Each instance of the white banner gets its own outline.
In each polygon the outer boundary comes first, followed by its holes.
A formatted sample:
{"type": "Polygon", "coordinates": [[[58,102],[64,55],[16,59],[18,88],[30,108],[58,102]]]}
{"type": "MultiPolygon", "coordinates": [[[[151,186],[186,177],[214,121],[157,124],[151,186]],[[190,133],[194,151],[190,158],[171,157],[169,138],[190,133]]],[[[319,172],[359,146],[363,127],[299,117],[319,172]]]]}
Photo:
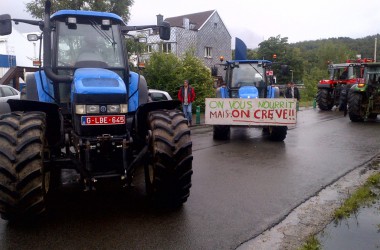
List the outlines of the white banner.
{"type": "Polygon", "coordinates": [[[283,126],[292,125],[296,124],[297,108],[296,109],[297,99],[274,98],[274,99],[265,98],[259,99],[221,98],[206,98],[205,115],[205,123],[215,125],[241,125],[256,126],[260,125],[283,126]]]}

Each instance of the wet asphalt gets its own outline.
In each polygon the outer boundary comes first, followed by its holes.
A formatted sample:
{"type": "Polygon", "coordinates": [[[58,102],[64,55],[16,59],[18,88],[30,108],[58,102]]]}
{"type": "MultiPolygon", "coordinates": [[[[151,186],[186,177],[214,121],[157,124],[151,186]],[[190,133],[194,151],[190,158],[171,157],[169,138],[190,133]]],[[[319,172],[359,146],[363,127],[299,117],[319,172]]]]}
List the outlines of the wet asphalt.
{"type": "Polygon", "coordinates": [[[93,192],[82,192],[78,186],[69,182],[53,198],[46,216],[40,220],[26,224],[15,224],[0,220],[0,249],[202,249],[234,249],[282,221],[292,210],[347,173],[370,160],[379,153],[380,120],[364,123],[353,123],[339,112],[322,112],[312,109],[299,111],[297,126],[288,131],[288,135],[284,142],[276,143],[268,141],[257,128],[233,128],[230,141],[213,141],[212,130],[209,126],[192,126],[193,154],[194,158],[193,167],[194,172],[190,198],[181,209],[174,211],[161,211],[154,208],[147,198],[142,180],[142,173],[137,173],[133,188],[122,190],[107,183],[104,189],[93,192]]]}

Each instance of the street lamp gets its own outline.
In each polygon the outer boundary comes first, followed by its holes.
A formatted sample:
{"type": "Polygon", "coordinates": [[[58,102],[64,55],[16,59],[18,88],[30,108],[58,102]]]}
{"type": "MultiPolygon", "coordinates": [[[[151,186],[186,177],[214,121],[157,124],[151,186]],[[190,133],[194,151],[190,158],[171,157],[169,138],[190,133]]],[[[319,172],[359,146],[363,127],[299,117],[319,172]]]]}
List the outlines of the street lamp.
{"type": "Polygon", "coordinates": [[[291,82],[293,82],[293,70],[290,70],[291,74],[291,82]]]}

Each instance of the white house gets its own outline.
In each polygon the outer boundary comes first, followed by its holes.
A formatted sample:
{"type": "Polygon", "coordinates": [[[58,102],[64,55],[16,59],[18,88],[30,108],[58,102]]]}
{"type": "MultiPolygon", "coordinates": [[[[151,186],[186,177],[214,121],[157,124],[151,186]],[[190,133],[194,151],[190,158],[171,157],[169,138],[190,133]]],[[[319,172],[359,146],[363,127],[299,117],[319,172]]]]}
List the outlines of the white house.
{"type": "Polygon", "coordinates": [[[38,58],[40,45],[39,41],[31,42],[27,40],[27,33],[21,34],[14,26],[13,29],[12,34],[5,36],[0,36],[0,54],[3,59],[9,58],[8,63],[6,61],[4,66],[4,60],[1,61],[3,62],[0,66],[0,78],[4,75],[9,68],[9,66],[33,67],[33,60],[38,58]]]}

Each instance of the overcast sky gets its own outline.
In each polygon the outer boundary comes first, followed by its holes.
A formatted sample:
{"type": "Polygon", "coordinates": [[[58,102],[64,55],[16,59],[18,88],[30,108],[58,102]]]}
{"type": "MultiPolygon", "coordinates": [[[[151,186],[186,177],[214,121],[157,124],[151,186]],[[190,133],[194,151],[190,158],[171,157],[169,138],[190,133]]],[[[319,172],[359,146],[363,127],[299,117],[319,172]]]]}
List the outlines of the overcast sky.
{"type": "MultiPolygon", "coordinates": [[[[261,41],[277,36],[288,37],[290,43],[336,37],[342,37],[359,38],[380,33],[380,0],[374,0],[273,0],[269,1],[245,0],[193,0],[189,1],[169,0],[134,0],[135,2],[132,7],[130,25],[156,24],[156,14],[162,14],[164,18],[211,10],[216,10],[233,38],[239,37],[247,44],[248,48],[256,48],[261,41]]],[[[0,12],[9,13],[12,17],[27,18],[29,14],[25,13],[25,3],[31,0],[0,0],[0,12]]]]}

